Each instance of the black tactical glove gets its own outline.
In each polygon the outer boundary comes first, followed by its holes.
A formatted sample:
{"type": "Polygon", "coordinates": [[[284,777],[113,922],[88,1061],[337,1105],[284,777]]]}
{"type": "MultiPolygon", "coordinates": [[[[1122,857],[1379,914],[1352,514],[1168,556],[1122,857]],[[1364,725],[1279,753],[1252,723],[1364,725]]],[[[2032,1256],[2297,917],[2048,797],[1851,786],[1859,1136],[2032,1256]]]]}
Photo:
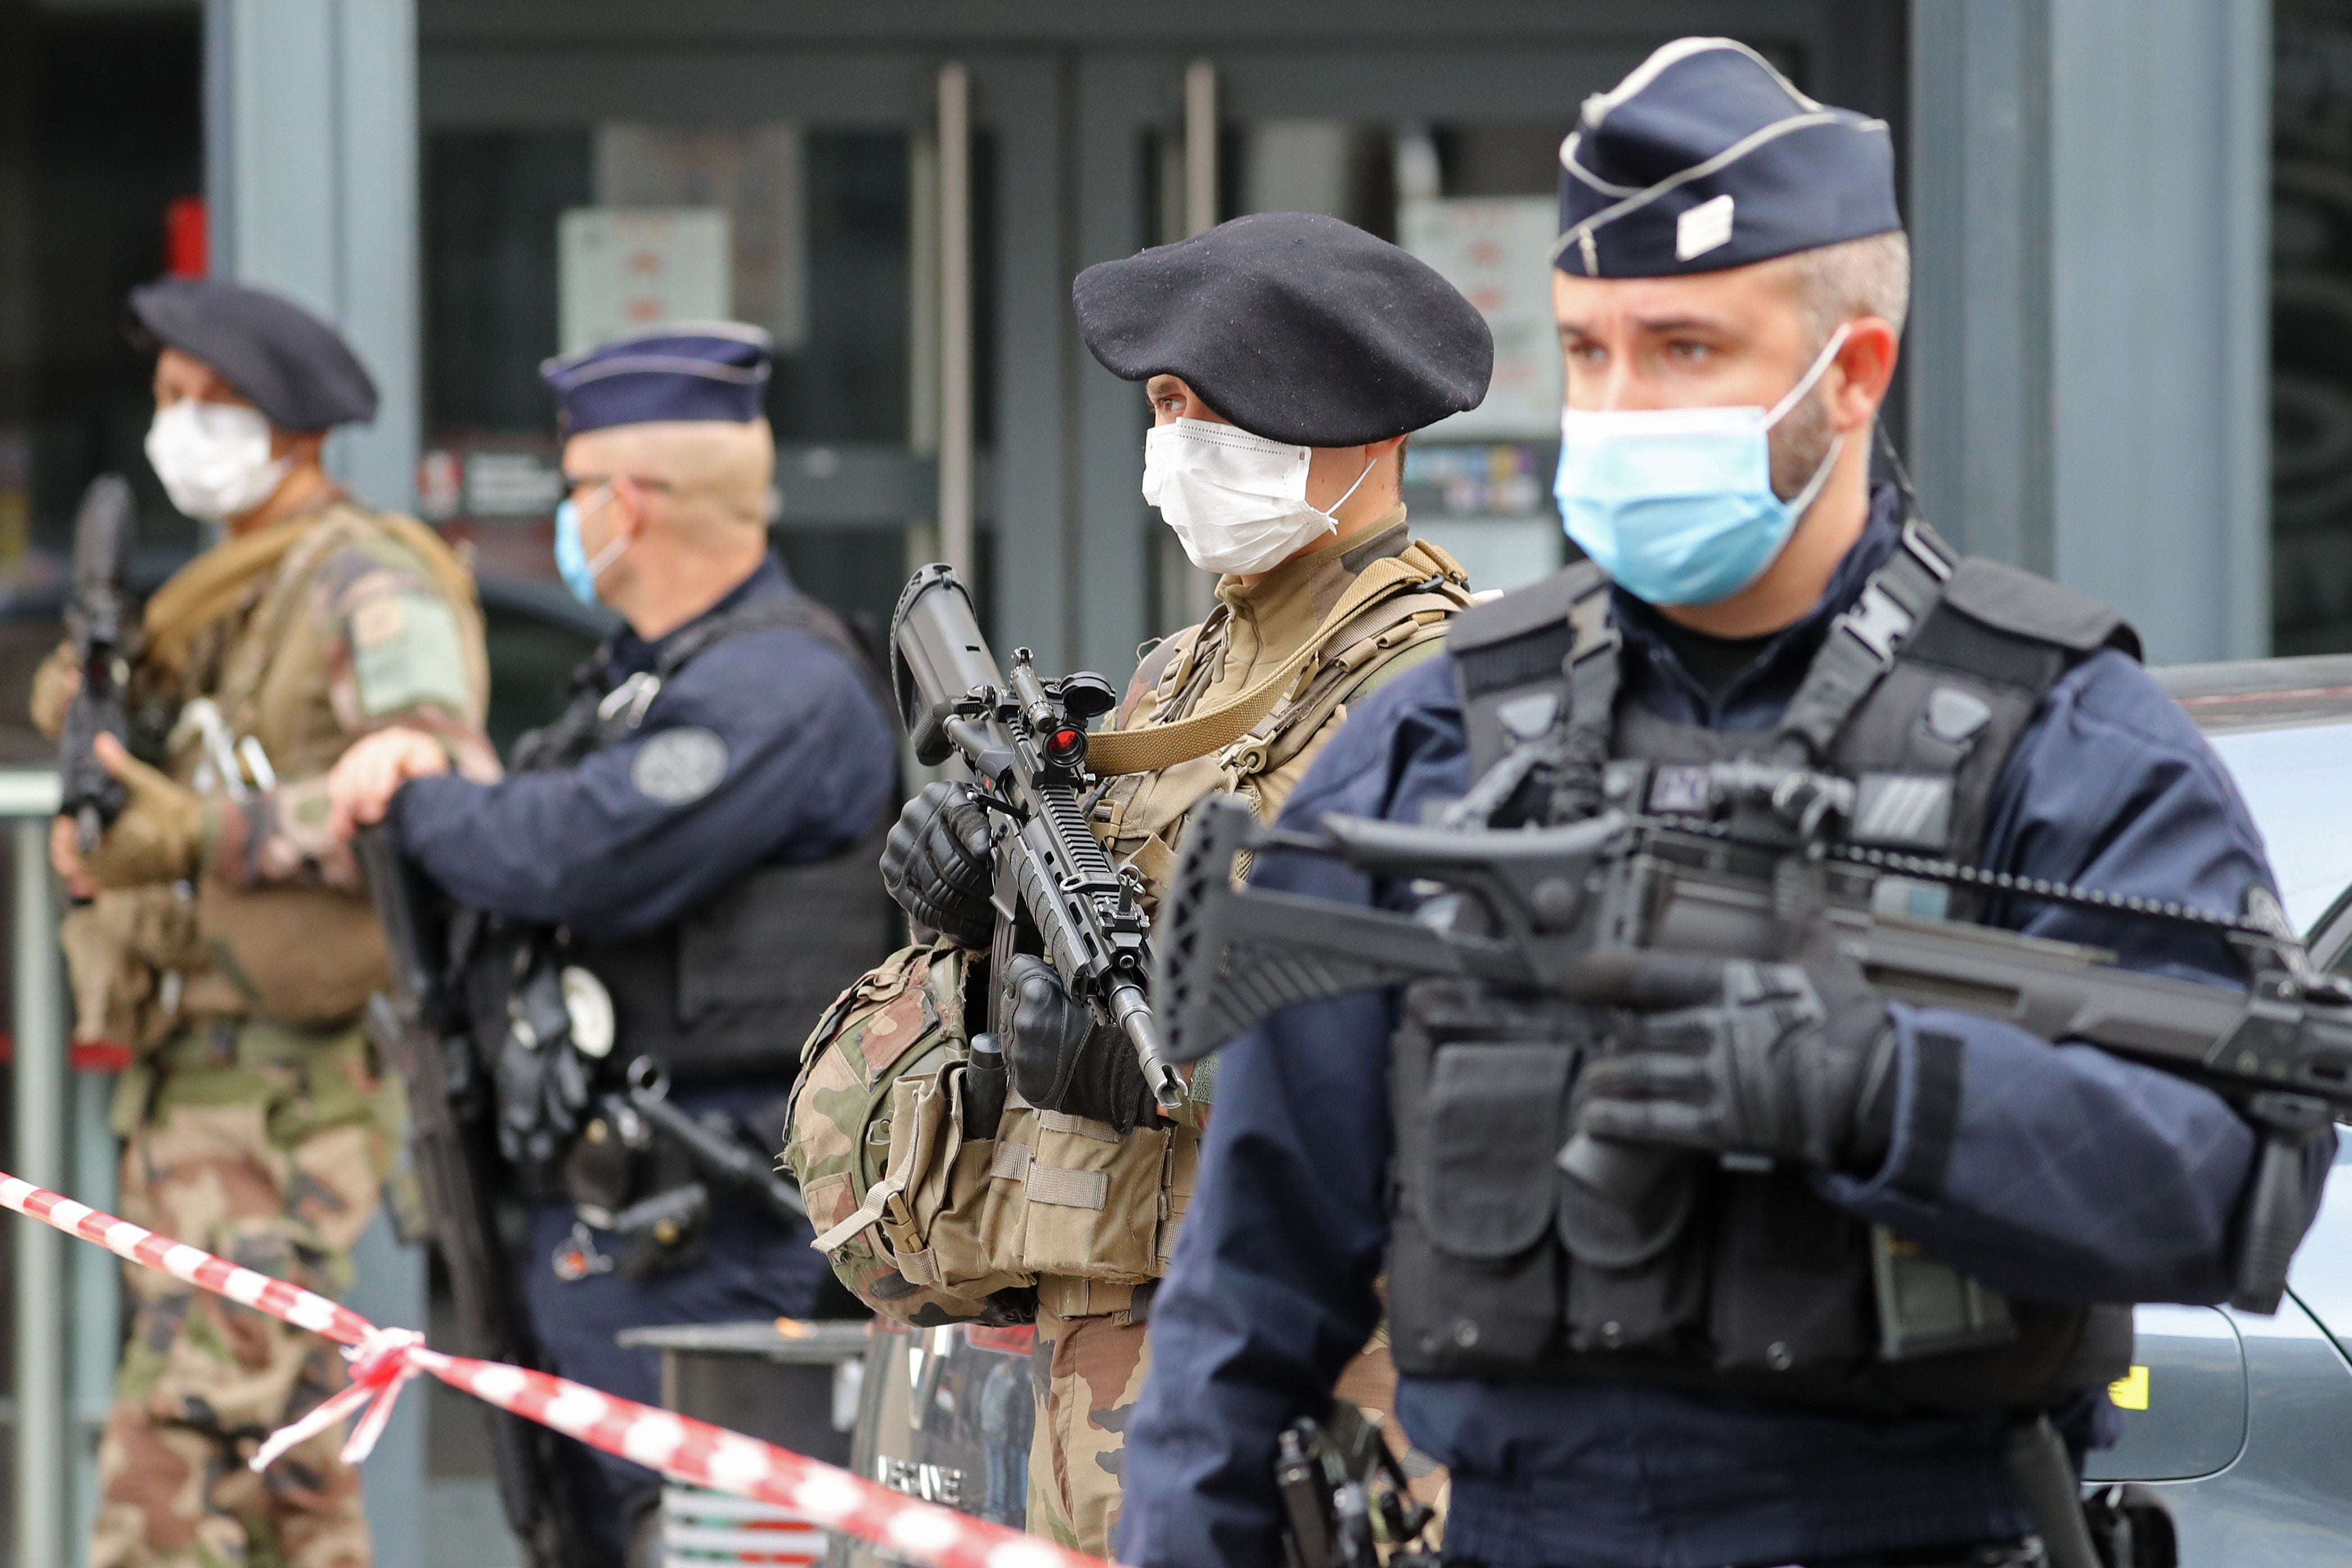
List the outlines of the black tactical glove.
{"type": "Polygon", "coordinates": [[[1041,959],[1023,954],[1011,959],[1004,978],[1013,1004],[1007,1052],[1013,1081],[1029,1104],[1109,1124],[1123,1134],[1148,1118],[1155,1108],[1136,1057],[1123,1033],[1100,1022],[1091,1006],[1070,996],[1057,975],[1041,959]]]}
{"type": "Polygon", "coordinates": [[[1588,1065],[1577,1083],[1576,1130],[1610,1140],[1675,1145],[1719,1153],[1757,1155],[1825,1168],[1874,1169],[1884,1161],[1891,1135],[1895,1077],[1895,1032],[1883,1005],[1850,965],[1798,966],[1661,955],[1636,964],[1628,990],[1635,994],[1618,1051],[1588,1065]]]}
{"type": "Polygon", "coordinates": [[[509,1163],[541,1174],[551,1170],[582,1124],[591,1097],[590,1071],[572,1044],[570,1015],[562,994],[560,965],[544,951],[537,953],[506,1000],[508,1020],[494,1066],[499,1144],[502,1156],[509,1163]]]}
{"type": "Polygon", "coordinates": [[[968,947],[986,947],[996,918],[989,898],[994,878],[989,814],[967,785],[943,780],[931,783],[907,803],[888,834],[879,865],[887,891],[912,919],[968,947]]]}

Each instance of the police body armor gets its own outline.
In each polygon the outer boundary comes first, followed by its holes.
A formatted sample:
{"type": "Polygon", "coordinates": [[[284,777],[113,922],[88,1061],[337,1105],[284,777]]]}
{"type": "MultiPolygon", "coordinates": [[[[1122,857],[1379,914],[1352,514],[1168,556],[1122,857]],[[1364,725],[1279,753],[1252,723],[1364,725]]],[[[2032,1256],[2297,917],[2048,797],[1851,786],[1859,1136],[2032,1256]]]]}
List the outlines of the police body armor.
{"type": "MultiPolygon", "coordinates": [[[[1420,1375],[1653,1380],[1875,1415],[2046,1409],[2126,1374],[2131,1343],[2130,1311],[2008,1301],[1814,1196],[1801,1170],[1704,1168],[1685,1219],[1653,1254],[1605,1268],[1571,1255],[1563,1239],[1563,1177],[1552,1162],[1566,1139],[1574,1074],[1601,1020],[1573,1004],[1513,997],[1470,982],[1428,981],[1409,989],[1394,1054],[1397,1152],[1390,1306],[1398,1368],[1420,1375]]],[[[1510,749],[1565,725],[1564,764],[1507,802],[1494,821],[1570,821],[1617,803],[1672,814],[1682,766],[1760,754],[1852,778],[1858,789],[1849,841],[1978,864],[1998,775],[2047,693],[2067,670],[2105,646],[2137,655],[2137,639],[2111,610],[1996,562],[1960,559],[1916,521],[1828,636],[1776,729],[1736,734],[1669,722],[1617,699],[1619,643],[1607,580],[1589,563],[1463,615],[1450,637],[1476,779],[1510,749]]],[[[1958,1096],[1958,1043],[1922,1037],[1918,1093],[1958,1096]]],[[[1904,901],[1895,913],[1965,918],[1944,885],[1890,881],[1880,896],[1904,901]]],[[[1906,1175],[1932,1186],[1938,1150],[1920,1148],[1906,1175]]]]}
{"type": "MultiPolygon", "coordinates": [[[[586,1194],[578,1170],[560,1171],[598,1092],[621,1089],[621,1067],[662,1083],[746,1074],[772,1075],[778,1086],[777,1128],[756,1131],[772,1151],[803,1031],[845,986],[894,945],[898,915],[874,872],[888,815],[867,834],[817,862],[756,866],[699,907],[662,927],[613,942],[593,942],[525,923],[487,919],[470,944],[467,1001],[478,1040],[501,1042],[489,1052],[498,1091],[501,1148],[537,1196],[564,1195],[597,1209],[612,1209],[648,1188],[667,1190],[684,1172],[646,1172],[644,1159],[618,1162],[635,1174],[592,1178],[586,1194]]],[[[670,639],[653,670],[600,690],[601,657],[582,669],[565,714],[516,745],[517,772],[569,767],[633,735],[665,682],[729,637],[782,627],[804,630],[836,646],[878,693],[870,659],[839,619],[796,592],[761,598],[670,639]]]]}

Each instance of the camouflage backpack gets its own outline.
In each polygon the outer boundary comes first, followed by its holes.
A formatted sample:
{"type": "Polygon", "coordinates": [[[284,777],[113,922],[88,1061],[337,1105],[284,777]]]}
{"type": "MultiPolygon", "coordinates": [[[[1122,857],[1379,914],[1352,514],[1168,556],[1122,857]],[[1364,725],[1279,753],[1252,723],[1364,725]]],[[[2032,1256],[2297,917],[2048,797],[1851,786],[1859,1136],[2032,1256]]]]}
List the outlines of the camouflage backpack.
{"type": "Polygon", "coordinates": [[[916,1326],[1026,1319],[1031,1304],[1021,1292],[1034,1280],[1001,1271],[990,1260],[1007,1256],[1001,1233],[1020,1224],[1019,1193],[990,1179],[996,1142],[963,1136],[962,1068],[969,1056],[963,996],[977,956],[944,941],[903,948],[835,999],[805,1042],[783,1150],[819,1234],[814,1241],[846,1288],[878,1312],[916,1326]]]}

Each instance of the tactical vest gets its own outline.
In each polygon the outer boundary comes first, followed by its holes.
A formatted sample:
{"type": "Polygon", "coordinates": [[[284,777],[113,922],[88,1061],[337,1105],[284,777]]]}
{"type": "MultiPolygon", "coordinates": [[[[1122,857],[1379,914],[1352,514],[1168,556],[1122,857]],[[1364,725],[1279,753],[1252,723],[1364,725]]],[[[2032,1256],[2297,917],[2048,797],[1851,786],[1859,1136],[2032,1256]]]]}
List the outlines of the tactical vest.
{"type": "MultiPolygon", "coordinates": [[[[880,1312],[917,1323],[939,1321],[944,1298],[969,1298],[971,1314],[1002,1310],[1003,1290],[1034,1286],[1042,1309],[1066,1318],[1132,1310],[1138,1290],[1165,1273],[1193,1189],[1213,1062],[1194,1071],[1192,1112],[1121,1134],[1108,1124],[1024,1104],[1014,1093],[989,1138],[965,1136],[953,1106],[968,1053],[962,991],[979,1009],[988,995],[959,963],[953,1007],[928,990],[941,969],[929,948],[910,948],[845,995],[810,1037],[786,1154],[799,1174],[836,1276],[880,1312]],[[835,1158],[843,1147],[865,1149],[865,1176],[835,1158]]],[[[1203,625],[1171,637],[1138,674],[1122,726],[1102,747],[1108,777],[1089,822],[1116,859],[1140,873],[1156,902],[1185,812],[1213,789],[1241,789],[1270,818],[1347,706],[1439,650],[1447,626],[1470,600],[1465,573],[1444,551],[1417,540],[1364,565],[1313,637],[1257,685],[1202,713],[1184,684],[1202,664],[1203,625]]]]}
{"type": "MultiPolygon", "coordinates": [[[[665,926],[606,943],[570,938],[564,956],[601,979],[614,1004],[617,1062],[650,1054],[680,1079],[743,1072],[789,1073],[796,1063],[803,1029],[897,942],[900,921],[875,871],[888,822],[820,861],[755,867],[697,909],[665,926]]],[[[595,678],[602,656],[575,675],[573,700],[555,723],[517,743],[516,771],[569,767],[634,735],[662,686],[699,656],[732,636],[783,627],[809,632],[842,651],[878,695],[871,662],[845,626],[825,608],[794,592],[761,598],[679,633],[663,646],[655,669],[602,691],[595,678]]]]}
{"type": "MultiPolygon", "coordinates": [[[[1566,1140],[1575,1073],[1597,1023],[1586,1009],[1448,980],[1410,989],[1393,1057],[1397,1150],[1390,1305],[1398,1367],[1419,1375],[1651,1380],[1874,1415],[2045,1409],[2126,1374],[2131,1343],[2130,1312],[2005,1300],[1815,1196],[1801,1170],[1705,1168],[1678,1238],[1646,1261],[1610,1270],[1571,1256],[1562,1239],[1557,1154],[1566,1140]]],[[[1673,813],[1678,766],[1756,755],[1853,778],[1858,788],[1849,841],[1978,864],[1999,772],[2056,680],[2103,646],[2137,655],[2137,637],[2110,610],[2043,580],[1990,561],[1959,558],[1916,521],[1828,635],[1775,730],[1730,734],[1668,721],[1617,699],[1619,649],[1607,580],[1589,563],[1465,615],[1451,636],[1475,778],[1491,798],[1512,779],[1505,758],[1538,738],[1557,744],[1558,766],[1526,779],[1492,821],[1573,820],[1607,805],[1673,813]]],[[[1923,917],[1961,916],[1939,883],[1886,883],[1878,894],[1923,917]]]]}
{"type": "MultiPolygon", "coordinates": [[[[164,765],[177,780],[198,789],[206,751],[194,728],[169,721],[186,716],[197,698],[211,701],[229,735],[257,744],[278,779],[294,783],[324,776],[351,743],[351,734],[329,710],[330,655],[319,643],[317,608],[322,570],[342,552],[354,549],[412,567],[447,605],[460,631],[471,720],[478,721],[486,706],[488,679],[478,599],[468,571],[424,524],[337,496],[316,509],[214,548],[184,567],[151,600],[143,622],[149,646],[132,683],[138,726],[170,734],[164,765]]],[[[183,1017],[259,1015],[306,1026],[348,1021],[389,978],[383,936],[373,908],[362,892],[304,880],[234,885],[217,876],[196,878],[190,902],[163,886],[116,894],[140,905],[131,926],[182,933],[185,948],[144,947],[132,956],[179,977],[178,1012],[183,1017]]]]}
{"type": "MultiPolygon", "coordinates": [[[[1091,821],[1115,859],[1142,875],[1153,907],[1174,863],[1173,847],[1189,810],[1213,789],[1240,792],[1265,821],[1273,819],[1348,707],[1441,649],[1449,624],[1470,601],[1465,574],[1450,555],[1423,540],[1364,563],[1311,639],[1259,685],[1204,712],[1192,701],[1204,684],[1214,620],[1171,638],[1139,671],[1137,685],[1150,710],[1115,733],[1149,766],[1113,779],[1099,794],[1091,821]]],[[[1196,1067],[1190,1084],[1195,1109],[1176,1120],[1137,1127],[1123,1136],[1105,1124],[1015,1103],[1003,1119],[993,1175],[1000,1187],[1017,1186],[1026,1218],[1011,1237],[1016,1271],[1035,1276],[1041,1307],[1064,1318],[1132,1310],[1136,1288],[1165,1274],[1197,1179],[1202,1117],[1213,1095],[1214,1061],[1196,1067]]]]}

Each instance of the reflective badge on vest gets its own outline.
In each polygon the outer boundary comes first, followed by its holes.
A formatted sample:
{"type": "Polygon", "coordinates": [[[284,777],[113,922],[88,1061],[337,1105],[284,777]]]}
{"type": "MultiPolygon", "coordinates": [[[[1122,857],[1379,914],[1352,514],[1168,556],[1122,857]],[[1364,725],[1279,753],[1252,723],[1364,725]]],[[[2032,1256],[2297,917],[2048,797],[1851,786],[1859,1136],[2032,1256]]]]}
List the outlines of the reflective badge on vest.
{"type": "Polygon", "coordinates": [[[686,726],[663,730],[646,739],[631,766],[631,779],[635,788],[649,798],[670,805],[684,805],[701,799],[716,788],[726,773],[730,755],[724,740],[715,732],[703,727],[686,726]]]}

